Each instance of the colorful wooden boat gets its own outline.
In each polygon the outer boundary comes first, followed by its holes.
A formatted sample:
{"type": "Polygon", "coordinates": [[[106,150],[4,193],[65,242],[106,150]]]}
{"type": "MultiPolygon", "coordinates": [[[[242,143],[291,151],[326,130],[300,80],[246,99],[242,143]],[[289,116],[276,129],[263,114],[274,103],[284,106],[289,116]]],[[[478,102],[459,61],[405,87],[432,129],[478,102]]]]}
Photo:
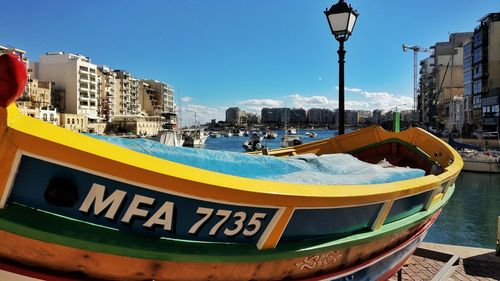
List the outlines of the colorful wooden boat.
{"type": "MultiPolygon", "coordinates": [[[[294,279],[317,280],[385,280],[396,271],[415,249],[454,191],[454,183],[463,165],[462,159],[449,145],[416,127],[400,133],[387,132],[377,126],[333,138],[261,153],[278,156],[312,153],[319,155],[343,152],[351,154],[362,160],[375,163],[385,158],[394,165],[418,167],[426,171],[426,175],[419,178],[383,184],[357,185],[308,185],[259,180],[222,174],[180,164],[139,153],[63,129],[21,114],[12,101],[21,88],[17,84],[5,90],[0,84],[0,257],[15,264],[8,269],[29,276],[29,272],[40,272],[53,276],[73,273],[96,278],[119,280],[270,280],[294,279]]],[[[3,71],[14,71],[4,67],[0,55],[0,81],[3,71]]]]}

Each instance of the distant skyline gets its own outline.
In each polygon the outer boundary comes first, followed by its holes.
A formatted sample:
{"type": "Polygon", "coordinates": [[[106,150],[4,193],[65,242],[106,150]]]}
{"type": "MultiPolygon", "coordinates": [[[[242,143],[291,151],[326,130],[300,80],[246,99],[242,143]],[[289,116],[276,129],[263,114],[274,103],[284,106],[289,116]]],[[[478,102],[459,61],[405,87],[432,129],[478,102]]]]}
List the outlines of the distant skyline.
{"type": "MultiPolygon", "coordinates": [[[[50,51],[77,53],[90,57],[94,64],[109,66],[114,69],[125,69],[138,78],[152,78],[171,84],[175,90],[175,102],[181,105],[183,125],[193,123],[195,111],[199,122],[205,122],[211,119],[224,120],[226,108],[236,106],[251,112],[259,112],[262,107],[297,107],[307,109],[314,107],[336,109],[338,102],[338,43],[331,34],[323,11],[338,1],[258,0],[250,2],[222,0],[218,1],[183,0],[173,1],[64,1],[58,0],[33,1],[5,1],[0,8],[0,44],[25,49],[30,60],[39,61],[40,56],[50,51]]],[[[500,0],[456,1],[407,1],[391,0],[371,1],[347,0],[360,14],[352,35],[346,43],[346,110],[407,109],[413,107],[413,52],[402,52],[402,44],[417,45],[428,48],[435,43],[448,40],[449,32],[471,32],[478,24],[477,20],[489,13],[500,11],[500,0]]],[[[428,57],[427,53],[419,53],[419,60],[428,57]]]]}

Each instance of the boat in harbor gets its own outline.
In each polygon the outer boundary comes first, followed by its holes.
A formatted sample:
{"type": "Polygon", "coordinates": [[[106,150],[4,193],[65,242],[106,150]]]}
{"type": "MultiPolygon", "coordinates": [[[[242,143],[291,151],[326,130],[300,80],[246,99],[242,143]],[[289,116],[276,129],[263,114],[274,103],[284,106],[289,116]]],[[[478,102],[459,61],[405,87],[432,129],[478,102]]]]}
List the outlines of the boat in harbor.
{"type": "Polygon", "coordinates": [[[469,149],[464,149],[459,151],[460,154],[463,159],[464,163],[463,170],[473,172],[496,173],[500,173],[500,152],[488,150],[486,151],[481,151],[469,149]]]}
{"type": "MultiPolygon", "coordinates": [[[[329,184],[282,182],[273,180],[273,173],[280,172],[269,169],[270,179],[253,178],[240,174],[229,174],[189,165],[158,157],[151,148],[138,145],[152,154],[141,153],[98,139],[73,132],[22,114],[13,101],[24,89],[21,61],[2,55],[0,61],[0,77],[7,85],[0,83],[0,237],[0,263],[10,262],[5,268],[12,272],[27,276],[73,276],[114,280],[385,280],[391,277],[412,254],[453,194],[455,181],[463,165],[460,155],[445,142],[418,128],[396,133],[388,132],[379,127],[361,129],[351,133],[292,147],[237,155],[265,163],[292,158],[300,165],[341,154],[375,165],[384,159],[393,166],[414,168],[423,171],[419,177],[368,184],[329,184]]],[[[179,158],[188,161],[193,153],[205,153],[202,149],[163,147],[184,152],[179,158]]],[[[212,158],[207,163],[220,169],[219,160],[212,158]]],[[[248,163],[241,163],[241,174],[246,172],[248,163]]],[[[123,139],[128,142],[148,141],[123,139]]]]}
{"type": "Polygon", "coordinates": [[[209,135],[205,134],[204,128],[198,127],[196,128],[182,129],[182,137],[184,141],[182,146],[187,147],[200,147],[204,144],[208,137],[208,136],[209,135]]]}
{"type": "Polygon", "coordinates": [[[450,135],[448,138],[448,143],[457,150],[463,159],[464,163],[463,170],[472,172],[495,173],[500,173],[500,152],[495,150],[485,149],[475,145],[465,144],[457,141],[450,135]]]}
{"type": "Polygon", "coordinates": [[[281,147],[284,148],[288,147],[293,146],[299,145],[303,143],[302,139],[300,135],[298,135],[297,130],[294,128],[291,128],[287,129],[281,141],[281,147]]]}
{"type": "Polygon", "coordinates": [[[267,130],[264,134],[264,138],[267,139],[275,139],[278,135],[275,131],[271,130],[267,130]]]}
{"type": "Polygon", "coordinates": [[[257,132],[253,132],[249,139],[244,142],[242,146],[243,147],[245,151],[249,152],[258,151],[262,150],[264,147],[261,142],[263,138],[257,132]]]}
{"type": "Polygon", "coordinates": [[[170,146],[178,147],[182,147],[184,143],[184,139],[180,131],[181,130],[173,129],[167,129],[160,131],[158,135],[154,140],[156,140],[165,145],[170,146]]]}
{"type": "Polygon", "coordinates": [[[244,135],[244,132],[238,129],[234,129],[232,132],[232,136],[236,137],[240,137],[244,135]]]}
{"type": "Polygon", "coordinates": [[[309,132],[305,134],[310,138],[315,138],[319,135],[315,132],[309,132]]]}

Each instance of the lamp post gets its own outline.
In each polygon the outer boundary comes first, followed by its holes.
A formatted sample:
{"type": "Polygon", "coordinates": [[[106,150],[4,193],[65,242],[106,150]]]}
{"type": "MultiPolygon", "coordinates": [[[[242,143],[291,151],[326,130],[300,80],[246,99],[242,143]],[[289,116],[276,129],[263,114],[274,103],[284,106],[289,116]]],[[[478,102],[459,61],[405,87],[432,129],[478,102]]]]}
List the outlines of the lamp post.
{"type": "Polygon", "coordinates": [[[359,14],[349,5],[342,0],[339,0],[339,2],[331,6],[331,8],[324,11],[327,18],[331,31],[335,38],[340,43],[339,49],[337,52],[339,56],[339,121],[338,135],[344,134],[344,128],[345,124],[344,119],[344,94],[345,90],[344,81],[344,60],[346,51],[344,49],[344,42],[348,39],[352,32],[357,18],[359,14]]]}

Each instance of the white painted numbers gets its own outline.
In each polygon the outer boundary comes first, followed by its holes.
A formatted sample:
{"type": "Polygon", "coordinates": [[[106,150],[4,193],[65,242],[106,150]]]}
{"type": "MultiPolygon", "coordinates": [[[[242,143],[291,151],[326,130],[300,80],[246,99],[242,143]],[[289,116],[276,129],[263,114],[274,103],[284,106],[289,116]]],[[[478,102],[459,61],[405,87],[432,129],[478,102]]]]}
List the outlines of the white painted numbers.
{"type": "MultiPolygon", "coordinates": [[[[104,217],[110,220],[119,222],[115,219],[119,214],[124,213],[119,221],[127,225],[131,225],[134,219],[140,219],[146,222],[141,225],[148,229],[159,227],[168,232],[174,232],[175,225],[174,210],[174,202],[165,201],[158,210],[151,212],[151,211],[157,199],[151,197],[135,194],[132,198],[130,204],[127,204],[127,192],[117,189],[106,197],[106,187],[102,185],[94,183],[80,207],[79,211],[85,214],[91,214],[97,217],[104,213],[104,217]],[[126,208],[123,212],[121,208],[126,208]]],[[[246,238],[250,238],[256,235],[262,227],[262,221],[266,218],[266,213],[248,213],[244,211],[235,211],[202,207],[198,207],[195,213],[202,216],[188,229],[188,234],[196,236],[207,236],[199,234],[202,231],[212,237],[216,237],[220,232],[227,237],[234,237],[241,234],[246,238]]],[[[183,220],[196,216],[195,214],[177,214],[177,216],[183,220]]]]}
{"type": "MultiPolygon", "coordinates": [[[[209,236],[216,236],[222,225],[227,222],[229,218],[234,217],[235,221],[224,229],[223,234],[229,237],[236,236],[243,230],[243,235],[246,237],[252,237],[260,230],[261,224],[261,220],[266,217],[266,213],[254,213],[245,228],[245,221],[248,215],[244,212],[233,212],[229,210],[217,210],[215,216],[218,220],[209,231],[209,236]]],[[[196,236],[206,223],[213,218],[214,209],[209,208],[199,207],[196,213],[203,216],[189,229],[188,233],[196,236]]]]}

